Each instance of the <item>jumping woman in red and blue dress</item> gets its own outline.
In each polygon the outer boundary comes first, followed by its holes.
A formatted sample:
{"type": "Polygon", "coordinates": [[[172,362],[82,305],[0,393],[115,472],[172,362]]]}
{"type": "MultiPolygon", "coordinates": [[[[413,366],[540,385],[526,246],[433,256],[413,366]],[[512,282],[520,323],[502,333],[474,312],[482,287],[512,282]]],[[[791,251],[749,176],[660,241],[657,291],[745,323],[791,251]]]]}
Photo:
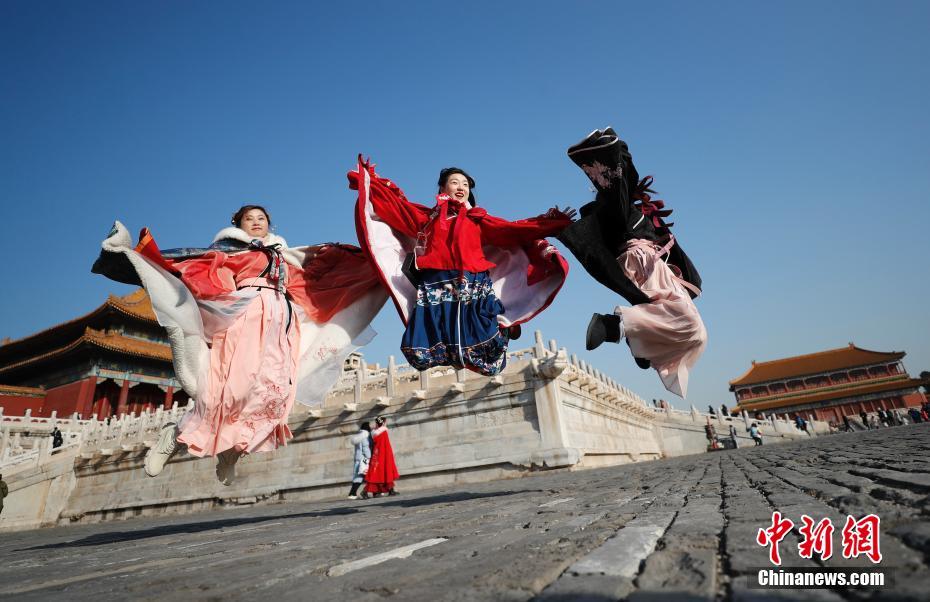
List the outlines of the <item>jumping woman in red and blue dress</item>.
{"type": "Polygon", "coordinates": [[[564,282],[568,269],[566,261],[544,238],[558,233],[571,223],[575,211],[556,207],[538,217],[511,222],[491,215],[478,205],[474,196],[475,180],[460,168],[449,168],[441,170],[435,204],[431,207],[410,202],[398,186],[375,172],[374,165],[359,158],[358,169],[348,174],[351,188],[359,191],[355,219],[362,248],[368,252],[406,327],[400,347],[410,364],[419,370],[445,365],[490,376],[500,373],[505,366],[508,341],[519,336],[521,325],[549,306],[564,282]]]}

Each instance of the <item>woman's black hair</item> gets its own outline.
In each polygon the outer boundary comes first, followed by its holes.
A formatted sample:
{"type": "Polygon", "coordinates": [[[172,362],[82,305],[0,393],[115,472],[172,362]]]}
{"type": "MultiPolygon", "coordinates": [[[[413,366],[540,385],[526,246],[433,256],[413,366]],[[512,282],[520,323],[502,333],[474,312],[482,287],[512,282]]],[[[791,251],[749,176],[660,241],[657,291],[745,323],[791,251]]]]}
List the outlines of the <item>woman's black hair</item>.
{"type": "Polygon", "coordinates": [[[378,416],[375,420],[376,425],[381,426],[386,422],[386,418],[383,416],[378,416]]]}
{"type": "Polygon", "coordinates": [[[477,206],[477,204],[473,191],[476,187],[475,181],[468,173],[461,169],[456,167],[449,167],[441,170],[438,182],[439,192],[443,192],[442,191],[450,177],[455,174],[460,174],[465,176],[469,185],[469,201],[473,206],[477,206]]]}
{"type": "Polygon", "coordinates": [[[245,215],[247,213],[251,210],[256,209],[260,210],[265,214],[269,227],[272,222],[270,214],[263,206],[251,204],[243,206],[232,215],[231,224],[236,227],[241,227],[241,221],[245,215]]]}
{"type": "Polygon", "coordinates": [[[370,422],[366,421],[362,422],[360,426],[360,430],[364,430],[369,432],[370,433],[372,429],[371,428],[370,422]]]}

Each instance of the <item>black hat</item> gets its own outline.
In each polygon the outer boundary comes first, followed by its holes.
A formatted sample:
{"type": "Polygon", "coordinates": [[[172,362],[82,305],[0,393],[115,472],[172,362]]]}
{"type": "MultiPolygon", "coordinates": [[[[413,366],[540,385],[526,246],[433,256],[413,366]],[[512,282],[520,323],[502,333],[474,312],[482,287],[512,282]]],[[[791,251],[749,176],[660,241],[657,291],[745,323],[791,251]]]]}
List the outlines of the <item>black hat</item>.
{"type": "Polygon", "coordinates": [[[618,137],[612,127],[596,130],[579,142],[568,149],[569,158],[583,170],[599,192],[616,192],[622,186],[626,186],[628,196],[633,197],[639,178],[626,143],[618,137]]]}

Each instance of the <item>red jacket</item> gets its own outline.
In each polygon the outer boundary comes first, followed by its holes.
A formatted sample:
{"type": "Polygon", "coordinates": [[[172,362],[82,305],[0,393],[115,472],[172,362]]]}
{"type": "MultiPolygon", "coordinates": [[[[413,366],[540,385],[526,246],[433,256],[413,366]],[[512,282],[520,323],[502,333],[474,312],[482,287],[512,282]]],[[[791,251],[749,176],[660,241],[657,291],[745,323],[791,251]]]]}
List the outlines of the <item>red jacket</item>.
{"type": "MultiPolygon", "coordinates": [[[[443,194],[436,196],[437,203],[433,209],[408,201],[399,187],[388,179],[377,176],[370,166],[370,200],[378,217],[401,234],[416,239],[421,232],[426,238],[426,250],[417,257],[416,265],[419,269],[462,270],[472,272],[483,272],[496,266],[484,256],[482,245],[509,246],[521,246],[560,232],[571,223],[571,219],[555,209],[541,216],[512,222],[490,215],[481,207],[471,208],[457,200],[443,194]]],[[[358,190],[358,172],[348,173],[351,189],[358,190]]]]}

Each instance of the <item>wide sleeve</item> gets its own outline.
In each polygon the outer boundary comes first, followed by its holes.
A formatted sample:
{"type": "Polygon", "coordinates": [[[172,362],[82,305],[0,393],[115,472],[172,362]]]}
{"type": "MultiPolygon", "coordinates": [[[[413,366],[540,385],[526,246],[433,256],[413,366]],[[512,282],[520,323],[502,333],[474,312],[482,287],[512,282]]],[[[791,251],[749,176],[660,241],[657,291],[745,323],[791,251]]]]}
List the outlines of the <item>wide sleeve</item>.
{"type": "Polygon", "coordinates": [[[335,315],[364,296],[371,290],[381,285],[372,265],[360,248],[351,245],[335,244],[326,244],[315,247],[308,253],[302,269],[288,264],[288,291],[293,300],[302,307],[310,319],[319,324],[326,323],[335,315]]]}
{"type": "MultiPolygon", "coordinates": [[[[374,173],[373,166],[369,166],[370,185],[369,192],[369,199],[377,217],[402,234],[414,238],[425,227],[429,220],[429,209],[421,205],[409,202],[402,190],[393,182],[374,173]]],[[[350,189],[357,190],[359,186],[360,173],[353,171],[348,173],[350,189]]]]}
{"type": "Polygon", "coordinates": [[[499,246],[507,246],[524,245],[536,240],[556,235],[572,223],[570,218],[561,212],[554,209],[540,216],[512,222],[490,215],[486,215],[478,222],[482,236],[482,242],[499,246]]]}
{"type": "Polygon", "coordinates": [[[148,229],[143,229],[135,251],[177,276],[196,298],[211,298],[236,290],[234,270],[228,264],[229,255],[219,251],[210,251],[197,257],[182,259],[172,259],[163,257],[148,229]]]}

